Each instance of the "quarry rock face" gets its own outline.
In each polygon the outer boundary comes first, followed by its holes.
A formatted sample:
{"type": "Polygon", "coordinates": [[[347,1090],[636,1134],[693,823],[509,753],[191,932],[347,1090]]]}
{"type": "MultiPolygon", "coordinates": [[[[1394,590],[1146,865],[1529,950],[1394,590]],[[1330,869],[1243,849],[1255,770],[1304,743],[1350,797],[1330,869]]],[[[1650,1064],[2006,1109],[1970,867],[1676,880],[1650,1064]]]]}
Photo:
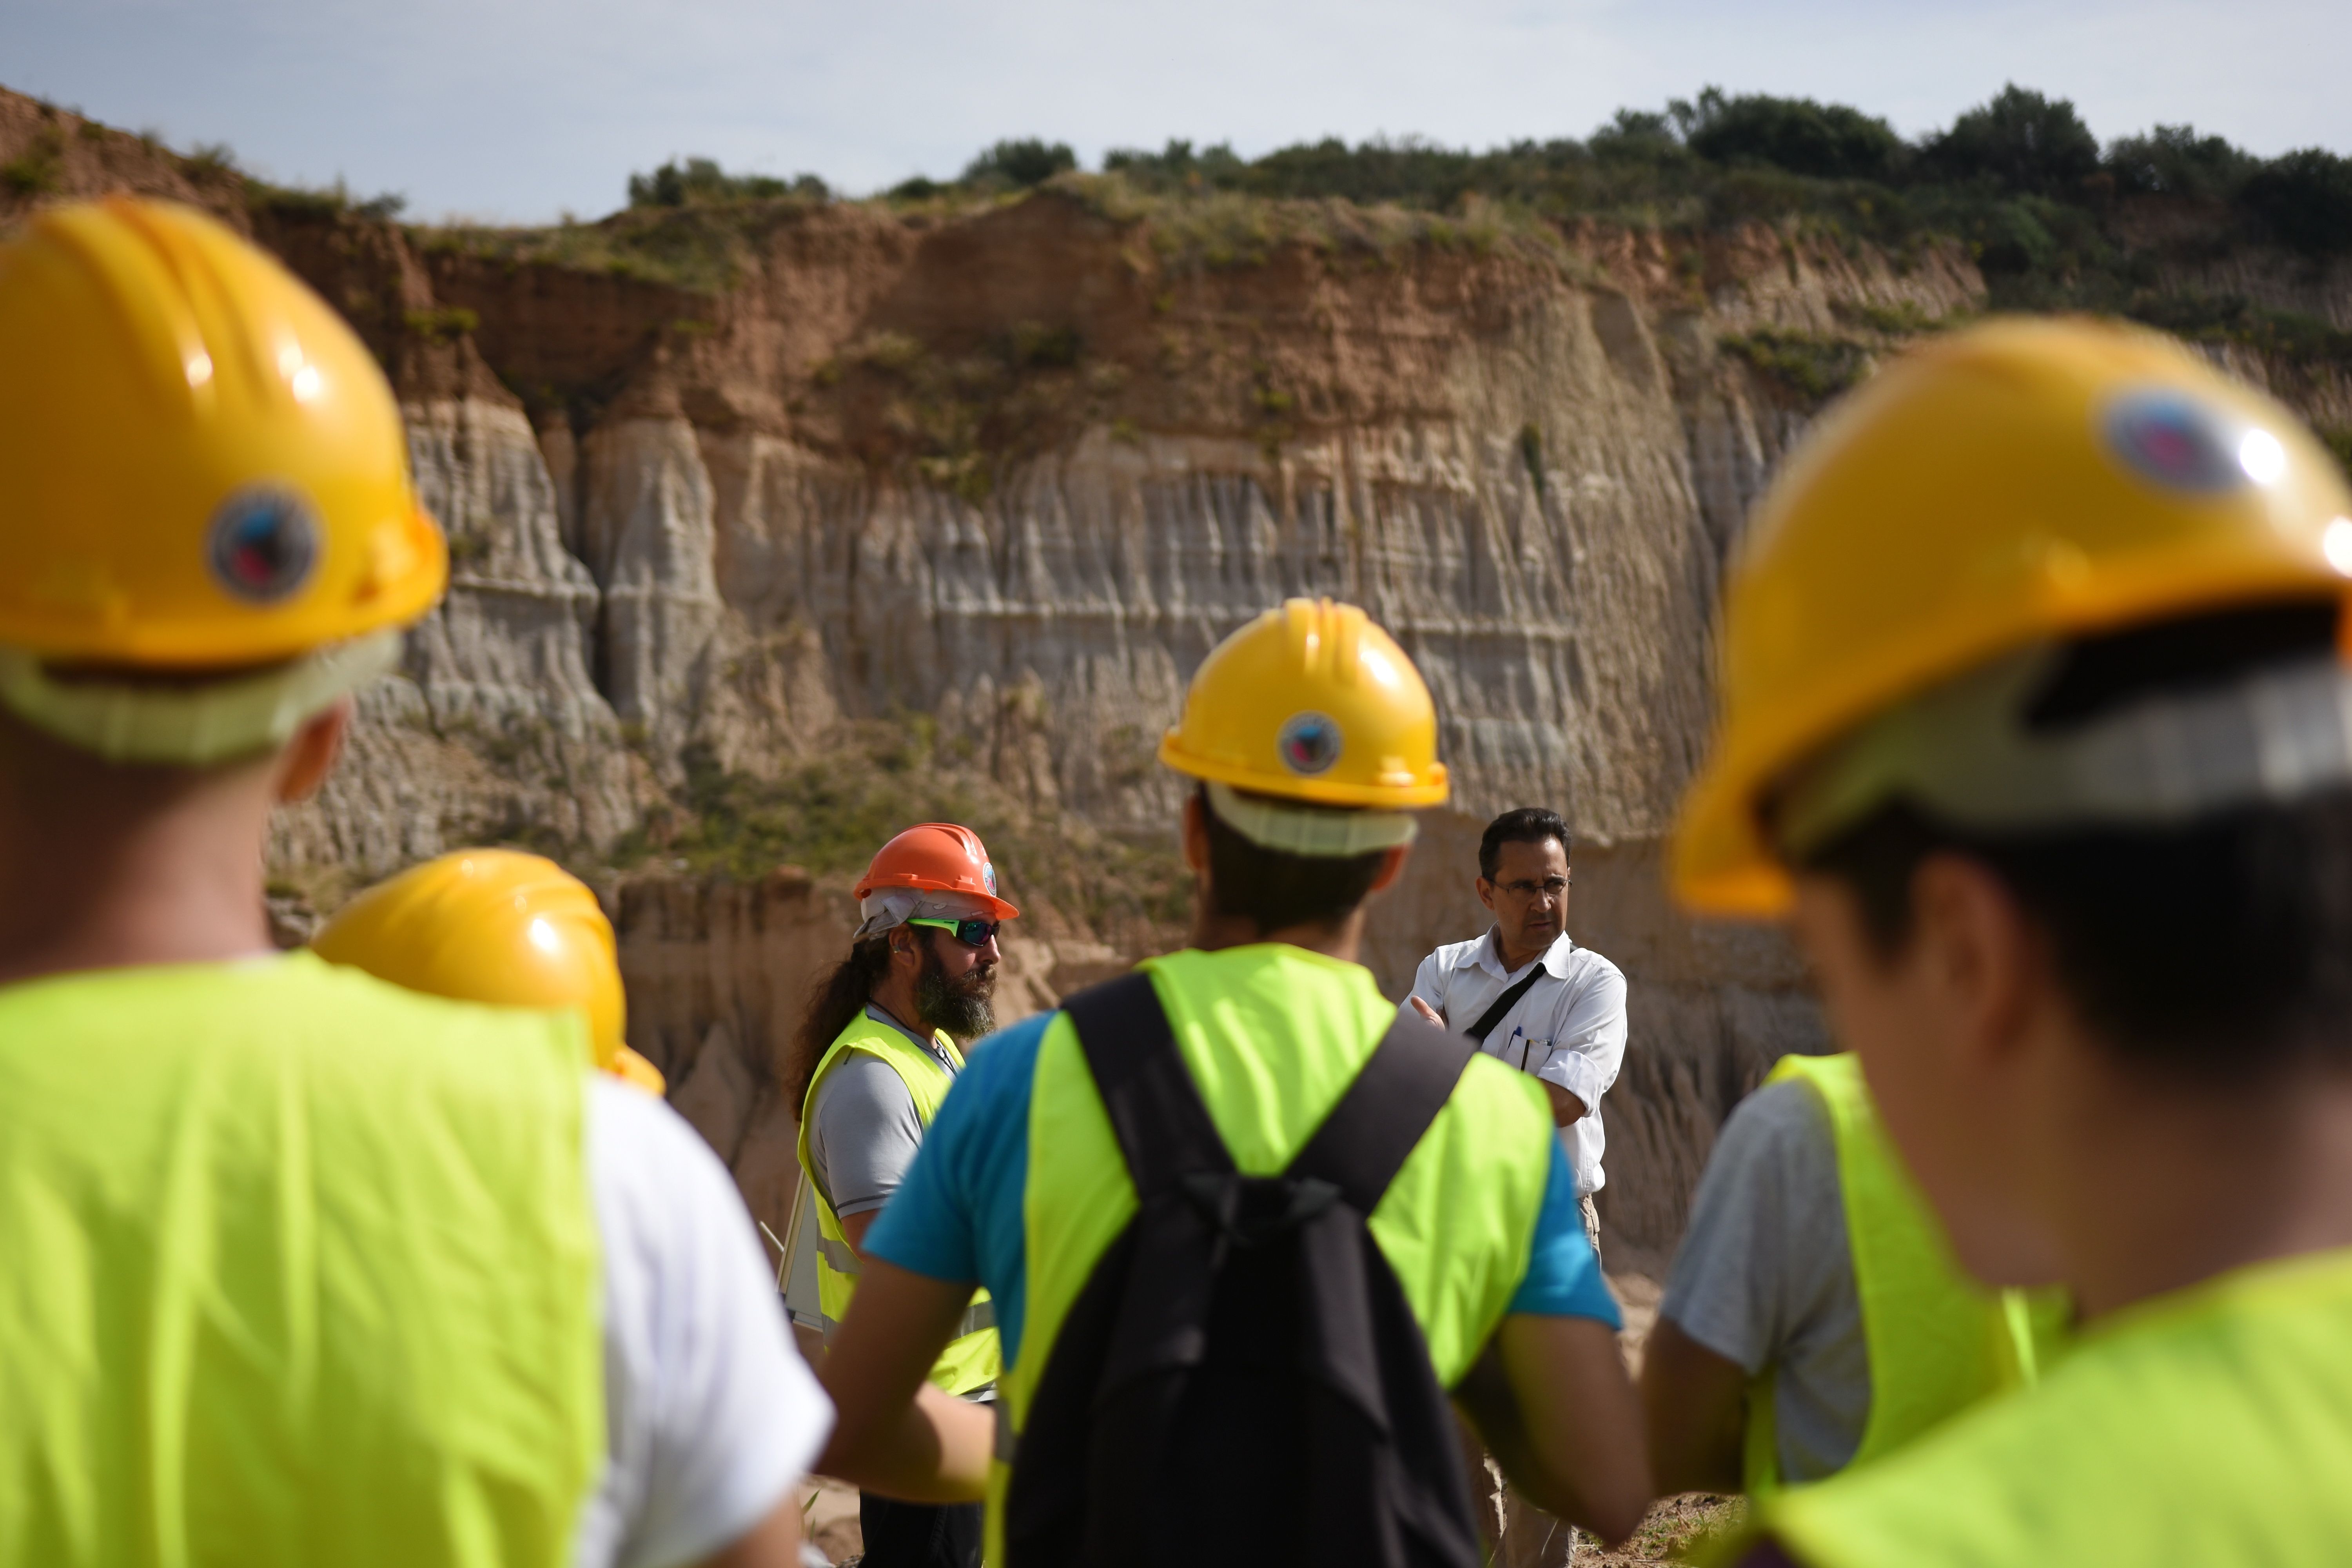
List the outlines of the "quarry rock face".
{"type": "Polygon", "coordinates": [[[592,676],[590,660],[603,597],[587,567],[562,545],[552,480],[521,410],[486,397],[464,396],[403,403],[421,499],[451,538],[452,587],[442,604],[410,633],[401,670],[362,693],[347,756],[315,800],[280,814],[273,827],[272,860],[282,865],[334,865],[367,879],[422,858],[489,838],[536,837],[545,843],[610,842],[638,818],[644,763],[623,744],[620,721],[592,676]]]}
{"type": "MultiPolygon", "coordinates": [[[[1425,951],[1485,928],[1472,888],[1478,828],[1507,806],[1550,804],[1577,832],[1571,931],[1629,973],[1633,1035],[1624,1076],[1602,1106],[1611,1148],[1603,1214],[1627,1260],[1661,1260],[1723,1113],[1780,1053],[1826,1044],[1789,950],[1771,933],[1693,927],[1669,909],[1660,879],[1664,835],[1709,723],[1709,615],[1739,520],[1807,413],[1719,343],[1754,327],[1830,332],[1859,306],[1943,317],[1981,295],[1966,259],[1933,251],[1906,268],[1754,233],[1696,257],[1598,229],[1480,254],[1421,247],[1352,260],[1292,247],[1247,268],[1176,267],[1079,202],[1052,195],[928,229],[851,209],[798,213],[763,237],[736,286],[715,300],[546,268],[510,270],[446,253],[368,257],[376,237],[263,235],[331,286],[371,264],[430,319],[474,321],[453,343],[379,342],[403,377],[420,482],[456,544],[451,599],[414,634],[404,671],[365,701],[352,768],[281,830],[280,855],[379,868],[522,824],[559,843],[609,845],[691,749],[753,772],[807,751],[842,718],[926,713],[947,743],[1033,805],[1131,836],[1170,835],[1182,785],[1151,759],[1195,666],[1222,637],[1285,596],[1326,595],[1363,605],[1411,653],[1435,696],[1456,798],[1430,817],[1408,877],[1375,910],[1367,960],[1395,994],[1425,951]]],[[[789,1205],[793,1110],[780,1095],[806,984],[846,946],[847,900],[801,879],[744,885],[666,879],[658,862],[610,890],[631,992],[631,1034],[777,1229],[789,1205]]],[[[999,1016],[1016,1016],[1138,956],[1076,940],[1012,942],[999,1016]]]]}
{"type": "MultiPolygon", "coordinates": [[[[524,256],[461,232],[408,229],[344,212],[245,205],[234,173],[198,177],[130,138],[0,93],[0,153],[54,146],[58,195],[126,186],[210,205],[308,279],[366,339],[400,393],[422,498],[452,538],[451,594],[410,636],[402,669],[362,695],[347,762],[316,800],[280,817],[272,870],[324,899],[446,847],[499,839],[631,869],[592,874],[619,929],[634,1042],[669,1075],[672,1099],[730,1163],[757,1215],[782,1231],[793,1180],[791,1043],[810,981],[844,952],[855,913],[842,887],[788,869],[740,879],[693,878],[659,853],[659,824],[698,766],[768,774],[834,746],[845,721],[923,721],[945,757],[1071,829],[1168,846],[1183,786],[1152,759],[1194,668],[1221,637],[1291,594],[1362,604],[1410,652],[1434,694],[1455,798],[1428,818],[1407,875],[1374,907],[1366,960],[1393,995],[1428,949],[1486,928],[1472,886],[1478,829],[1501,808],[1551,805],[1576,832],[1570,931],[1628,974],[1632,1036],[1622,1076],[1603,1103],[1610,1183],[1600,1198],[1613,1267],[1662,1268],[1723,1114],[1780,1054],[1828,1045],[1793,953],[1774,931],[1685,921],[1664,894],[1664,837],[1710,722],[1713,602],[1749,506],[1824,398],[1916,333],[1982,307],[1985,284],[1961,248],[1926,243],[1901,256],[1759,223],[1697,237],[1597,225],[1413,228],[1329,203],[1273,238],[1241,207],[1154,216],[1068,186],[953,215],[774,202],[675,231],[725,253],[700,272],[524,256]]],[[[1035,909],[1007,941],[998,1016],[1015,1018],[1137,958],[1072,910],[1035,909]]],[[[2195,280],[2346,324],[2352,275],[2236,255],[2195,280]]],[[[2332,425],[2352,424],[2352,382],[2217,347],[2227,366],[2332,425]]]]}

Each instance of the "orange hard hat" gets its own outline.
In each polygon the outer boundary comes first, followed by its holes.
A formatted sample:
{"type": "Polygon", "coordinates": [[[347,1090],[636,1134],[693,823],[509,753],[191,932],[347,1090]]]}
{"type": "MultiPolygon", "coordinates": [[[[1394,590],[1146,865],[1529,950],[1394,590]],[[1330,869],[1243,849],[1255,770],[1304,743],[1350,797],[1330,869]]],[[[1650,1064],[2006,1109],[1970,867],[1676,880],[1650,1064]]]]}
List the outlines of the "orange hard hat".
{"type": "Polygon", "coordinates": [[[861,902],[878,890],[898,888],[946,891],[969,895],[990,906],[992,916],[999,921],[1018,918],[1018,909],[998,896],[996,873],[980,837],[967,826],[932,822],[905,829],[883,846],[853,891],[861,902]]]}

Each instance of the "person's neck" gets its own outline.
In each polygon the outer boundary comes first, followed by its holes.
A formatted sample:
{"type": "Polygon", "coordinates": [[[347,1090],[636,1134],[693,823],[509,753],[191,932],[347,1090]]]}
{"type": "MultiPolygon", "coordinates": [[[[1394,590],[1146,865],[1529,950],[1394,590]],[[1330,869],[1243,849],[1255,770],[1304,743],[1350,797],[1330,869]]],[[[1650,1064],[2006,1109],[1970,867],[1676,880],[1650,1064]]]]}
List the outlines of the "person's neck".
{"type": "Polygon", "coordinates": [[[1246,918],[1212,913],[1203,909],[1196,917],[1190,945],[1206,952],[1257,943],[1285,943],[1348,963],[1359,963],[1365,923],[1365,910],[1360,905],[1336,926],[1307,922],[1266,931],[1246,918]]]}
{"type": "Polygon", "coordinates": [[[2352,1076],[2300,1072],[2253,1089],[2215,1090],[2212,1082],[2152,1088],[2137,1077],[2111,1070],[2068,1100],[2074,1110],[2051,1128],[2040,1187],[2059,1196],[2050,1217],[2083,1313],[2095,1318],[2256,1262],[2352,1247],[2352,1076]]]}
{"type": "Polygon", "coordinates": [[[0,776],[0,984],[107,967],[227,961],[272,952],[265,908],[263,853],[270,808],[268,777],[235,775],[189,780],[185,788],[156,788],[152,780],[129,780],[115,788],[94,768],[91,781],[71,789],[30,786],[24,776],[0,776]]]}
{"type": "Polygon", "coordinates": [[[1557,940],[1558,933],[1545,936],[1538,946],[1523,949],[1514,946],[1505,938],[1501,926],[1493,927],[1492,939],[1498,959],[1507,973],[1515,973],[1545,955],[1557,940]]]}
{"type": "Polygon", "coordinates": [[[895,969],[869,994],[869,1005],[884,1013],[908,1033],[921,1040],[930,1040],[933,1032],[920,1025],[919,1008],[916,1004],[914,977],[901,974],[895,969]]]}

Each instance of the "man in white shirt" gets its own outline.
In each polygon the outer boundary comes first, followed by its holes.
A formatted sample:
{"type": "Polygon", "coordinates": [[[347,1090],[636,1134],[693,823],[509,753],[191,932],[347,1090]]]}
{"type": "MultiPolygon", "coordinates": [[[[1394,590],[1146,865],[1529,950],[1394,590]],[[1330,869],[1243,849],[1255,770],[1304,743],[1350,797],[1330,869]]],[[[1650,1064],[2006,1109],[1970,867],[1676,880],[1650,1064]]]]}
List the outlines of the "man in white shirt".
{"type": "Polygon", "coordinates": [[[1574,1174],[1588,1235],[1599,1249],[1597,1216],[1591,1194],[1603,1185],[1601,1100],[1618,1076],[1627,1038],[1624,976],[1610,961],[1575,942],[1564,931],[1570,879],[1568,828],[1557,813],[1538,806],[1507,811],[1489,824],[1481,839],[1476,892],[1496,921],[1486,934],[1437,949],[1419,965],[1409,1003],[1424,1016],[1477,1039],[1482,1048],[1538,1079],[1550,1100],[1574,1174]]]}
{"type": "MultiPolygon", "coordinates": [[[[1407,1005],[1425,1017],[1476,1039],[1482,1048],[1538,1079],[1549,1099],[1574,1178],[1586,1234],[1599,1254],[1598,1215],[1591,1194],[1604,1184],[1600,1100],[1616,1079],[1626,1042],[1625,984],[1622,973],[1606,959],[1576,944],[1564,930],[1570,877],[1569,828],[1556,812],[1524,806],[1505,813],[1489,824],[1481,838],[1476,893],[1496,921],[1485,935],[1438,948],[1420,963],[1407,1005]]],[[[1495,1460],[1472,1449],[1472,1482],[1491,1562],[1500,1568],[1565,1568],[1574,1554],[1574,1530],[1514,1494],[1495,1460]]]]}

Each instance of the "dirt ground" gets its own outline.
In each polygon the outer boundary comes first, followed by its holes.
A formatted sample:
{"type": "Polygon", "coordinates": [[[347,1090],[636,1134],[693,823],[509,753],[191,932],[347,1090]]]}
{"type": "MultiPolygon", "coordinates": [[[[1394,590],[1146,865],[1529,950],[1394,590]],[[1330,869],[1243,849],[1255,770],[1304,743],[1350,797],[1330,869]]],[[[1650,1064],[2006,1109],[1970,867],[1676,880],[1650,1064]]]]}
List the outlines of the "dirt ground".
{"type": "Polygon", "coordinates": [[[856,1561],[864,1553],[856,1489],[831,1479],[816,1479],[807,1483],[804,1498],[814,1495],[803,1510],[803,1531],[824,1554],[829,1563],[838,1565],[856,1561]]]}
{"type": "Polygon", "coordinates": [[[1614,1568],[1681,1560],[1706,1537],[1737,1526],[1745,1517],[1745,1502],[1741,1498],[1694,1493],[1659,1500],[1622,1551],[1607,1552],[1581,1543],[1574,1560],[1577,1568],[1614,1568]]]}

